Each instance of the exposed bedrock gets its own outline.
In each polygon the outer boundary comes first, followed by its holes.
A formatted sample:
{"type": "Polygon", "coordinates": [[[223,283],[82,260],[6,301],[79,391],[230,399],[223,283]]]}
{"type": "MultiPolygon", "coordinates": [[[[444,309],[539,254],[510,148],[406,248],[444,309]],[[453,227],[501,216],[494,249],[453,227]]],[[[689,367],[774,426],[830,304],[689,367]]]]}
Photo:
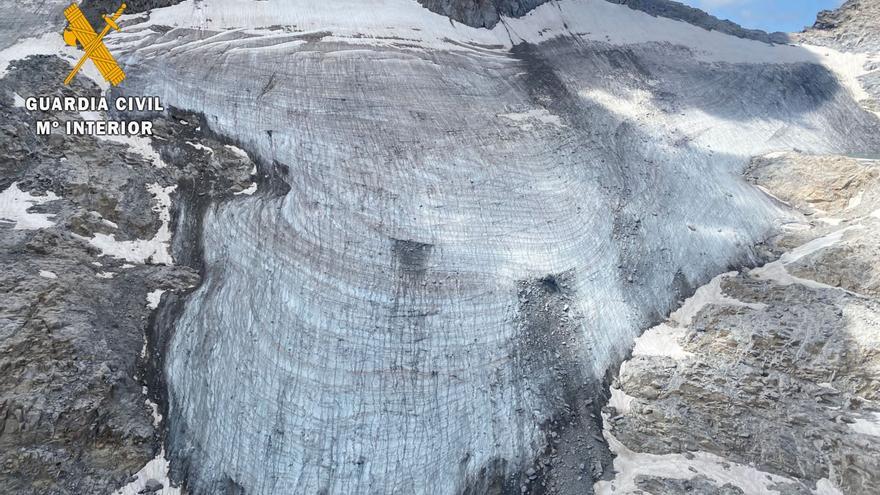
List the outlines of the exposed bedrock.
{"type": "MultiPolygon", "coordinates": [[[[47,135],[36,134],[35,121],[47,119],[80,120],[85,116],[75,112],[46,113],[24,109],[21,95],[97,97],[100,88],[86,77],[76,78],[70,87],[59,84],[71,65],[57,56],[36,56],[13,62],[0,80],[0,258],[4,268],[0,273],[0,492],[21,495],[55,495],[108,494],[120,487],[160,451],[162,435],[142,385],[154,382],[148,364],[145,334],[152,311],[164,292],[167,299],[192,289],[198,282],[196,260],[177,255],[172,263],[160,234],[171,219],[171,196],[180,210],[193,198],[177,196],[187,192],[205,204],[244,189],[251,181],[252,162],[227,149],[199,129],[199,119],[183,111],[151,116],[161,143],[158,155],[134,140],[113,140],[87,136],[67,136],[59,129],[47,135]]],[[[157,386],[150,398],[162,395],[157,386]]]]}
{"type": "Polygon", "coordinates": [[[81,4],[81,8],[85,16],[95,25],[101,25],[102,21],[102,15],[115,12],[123,2],[126,6],[125,13],[128,14],[145,12],[155,8],[165,7],[181,3],[184,0],[125,0],[124,2],[121,0],[83,0],[81,4]]]}
{"type": "Polygon", "coordinates": [[[880,4],[871,0],[848,0],[839,9],[820,12],[816,22],[812,28],[805,31],[802,35],[812,41],[857,51],[867,51],[880,52],[880,31],[876,28],[880,22],[880,4]]]}
{"type": "Polygon", "coordinates": [[[286,171],[287,194],[250,196],[207,210],[203,225],[204,282],[185,304],[165,355],[172,468],[193,493],[588,493],[608,466],[597,413],[605,371],[623,358],[637,333],[669,311],[677,299],[725,268],[758,262],[754,247],[785,214],[739,175],[751,155],[782,147],[855,153],[877,149],[877,118],[862,111],[826,68],[804,61],[769,65],[705,61],[686,48],[659,42],[617,46],[574,36],[507,49],[461,43],[441,49],[411,48],[396,38],[384,43],[326,38],[329,34],[274,33],[270,36],[130,26],[137,39],[117,45],[138,69],[129,76],[127,92],[160,95],[168,104],[203,110],[212,128],[237,140],[267,163],[286,171]]]}
{"type": "MultiPolygon", "coordinates": [[[[37,57],[17,62],[0,82],[0,216],[0,326],[0,491],[25,495],[51,494],[108,493],[153,456],[159,441],[137,379],[137,356],[143,344],[143,328],[148,313],[146,294],[156,286],[181,286],[188,274],[170,267],[136,267],[121,271],[120,264],[97,259],[100,253],[80,236],[113,232],[121,239],[153,234],[159,223],[144,183],[162,180],[151,173],[151,165],[135,156],[124,154],[122,146],[101,146],[91,137],[36,136],[33,123],[45,114],[27,112],[15,104],[15,95],[29,91],[69,96],[97,94],[97,86],[77,80],[70,88],[59,88],[56,79],[44,76],[48,72],[67,70],[68,64],[55,57],[37,57]],[[83,163],[98,163],[119,173],[105,175],[93,172],[83,163]],[[21,205],[20,215],[15,215],[15,204],[21,205]]],[[[58,115],[59,119],[76,119],[74,115],[58,115]]]]}
{"type": "Polygon", "coordinates": [[[473,27],[493,27],[500,21],[502,16],[507,17],[519,17],[525,14],[537,6],[547,2],[547,0],[417,0],[420,4],[433,11],[473,27]]]}
{"type": "Polygon", "coordinates": [[[605,434],[626,446],[615,449],[626,462],[615,462],[616,478],[603,484],[617,493],[631,493],[635,485],[650,493],[688,493],[682,487],[709,476],[717,486],[734,477],[735,489],[760,494],[772,489],[781,493],[875,494],[880,488],[880,353],[878,349],[878,238],[880,234],[880,178],[877,161],[835,156],[814,156],[788,152],[755,159],[748,169],[748,179],[766,188],[802,214],[801,222],[772,240],[774,248],[787,251],[780,259],[757,269],[719,276],[666,322],[653,328],[637,340],[633,357],[622,366],[605,434]],[[655,489],[664,484],[650,464],[661,465],[680,488],[655,489]],[[732,474],[748,465],[750,476],[732,474]]]}

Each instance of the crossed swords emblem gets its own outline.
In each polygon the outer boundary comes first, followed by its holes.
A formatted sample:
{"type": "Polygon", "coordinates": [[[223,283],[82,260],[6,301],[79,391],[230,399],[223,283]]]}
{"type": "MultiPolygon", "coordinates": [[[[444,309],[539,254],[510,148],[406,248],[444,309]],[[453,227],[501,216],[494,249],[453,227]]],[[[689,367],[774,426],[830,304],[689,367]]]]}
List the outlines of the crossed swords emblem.
{"type": "Polygon", "coordinates": [[[66,43],[72,46],[81,45],[85,53],[64,81],[68,86],[87,60],[91,59],[104,78],[114,86],[118,85],[126,78],[124,73],[103,42],[104,37],[110,32],[111,28],[115,30],[121,31],[117,21],[127,6],[124,2],[114,14],[102,16],[106,24],[100,34],[96,33],[89,22],[76,4],[71,4],[64,12],[65,16],[69,22],[69,27],[63,31],[63,37],[66,43]]]}

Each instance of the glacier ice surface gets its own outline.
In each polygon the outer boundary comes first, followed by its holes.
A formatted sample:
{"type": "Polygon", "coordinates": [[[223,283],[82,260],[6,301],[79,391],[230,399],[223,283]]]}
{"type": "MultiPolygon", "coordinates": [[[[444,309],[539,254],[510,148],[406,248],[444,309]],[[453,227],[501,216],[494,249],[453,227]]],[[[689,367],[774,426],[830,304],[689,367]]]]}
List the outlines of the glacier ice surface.
{"type": "Polygon", "coordinates": [[[259,190],[208,209],[202,230],[206,279],[185,305],[167,350],[169,449],[173,470],[186,474],[195,494],[243,488],[247,493],[461,493],[483,476],[508,476],[528,467],[546,446],[547,425],[564,412],[585,407],[609,367],[621,361],[640,329],[650,326],[685,293],[731,266],[755,262],[752,249],[786,214],[768,197],[738,176],[751,155],[785,149],[850,153],[877,150],[877,118],[859,108],[851,93],[815,53],[798,46],[774,46],[727,36],[596,0],[563,0],[487,30],[459,25],[407,1],[268,4],[209,0],[160,9],[109,41],[133,67],[126,91],[160,96],[164,104],[203,112],[212,130],[232,138],[264,164],[286,171],[287,194],[259,190]],[[529,345],[538,336],[551,350],[529,345]]]}

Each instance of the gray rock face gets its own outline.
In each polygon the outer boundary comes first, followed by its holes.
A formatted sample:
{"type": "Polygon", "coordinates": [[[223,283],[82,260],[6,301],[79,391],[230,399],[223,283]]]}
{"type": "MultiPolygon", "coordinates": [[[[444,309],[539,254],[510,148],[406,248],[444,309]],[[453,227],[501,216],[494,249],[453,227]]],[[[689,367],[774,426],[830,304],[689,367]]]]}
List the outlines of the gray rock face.
{"type": "Polygon", "coordinates": [[[126,8],[125,13],[128,14],[145,12],[155,8],[165,7],[181,3],[184,0],[127,0],[123,2],[120,0],[84,0],[81,5],[81,9],[86,16],[93,22],[93,27],[96,21],[100,21],[102,15],[115,12],[119,8],[122,2],[126,4],[126,8]]]}
{"type": "Polygon", "coordinates": [[[537,6],[547,2],[547,0],[417,0],[421,4],[432,11],[446,16],[473,27],[493,27],[500,21],[501,16],[510,17],[519,17],[525,14],[537,6]]]}
{"type": "MultiPolygon", "coordinates": [[[[121,242],[152,238],[161,223],[149,186],[171,187],[181,181],[197,181],[196,191],[210,198],[242,187],[249,180],[251,163],[226,151],[207,136],[198,136],[180,120],[193,117],[181,113],[173,119],[156,118],[156,132],[165,139],[161,152],[175,166],[161,169],[124,145],[83,136],[36,135],[34,121],[47,117],[40,112],[29,112],[15,104],[15,95],[96,96],[99,89],[86,78],[76,78],[70,88],[59,85],[70,64],[55,57],[42,56],[14,62],[8,74],[0,80],[0,112],[4,123],[0,132],[0,193],[6,201],[10,190],[19,190],[30,197],[50,199],[27,209],[29,215],[47,215],[40,226],[22,226],[14,219],[0,220],[0,262],[5,266],[0,277],[0,486],[5,494],[55,494],[112,493],[159,452],[160,433],[156,428],[141,387],[151,379],[148,365],[139,354],[144,348],[151,309],[147,304],[147,294],[155,290],[184,293],[199,282],[197,273],[191,267],[128,262],[101,254],[88,240],[96,235],[112,235],[121,242]],[[186,141],[216,146],[217,151],[209,154],[191,147],[186,141]]],[[[78,114],[52,113],[52,119],[77,120],[78,114]]]]}
{"type": "Polygon", "coordinates": [[[156,228],[147,190],[135,186],[149,180],[148,165],[111,147],[99,147],[92,139],[34,135],[33,123],[38,117],[13,106],[13,92],[40,91],[49,94],[94,94],[97,88],[77,82],[72,89],[58,90],[57,80],[44,74],[65,70],[67,64],[53,57],[40,57],[21,62],[0,83],[0,106],[4,123],[0,144],[0,192],[15,187],[34,195],[56,194],[63,198],[33,208],[51,215],[53,227],[37,230],[16,229],[16,222],[0,221],[0,255],[4,268],[0,277],[0,485],[6,492],[26,494],[110,492],[152,457],[159,443],[135,373],[147,315],[146,294],[155,283],[179,284],[182,274],[160,268],[122,271],[116,262],[93,266],[97,252],[75,236],[110,229],[102,220],[116,221],[120,231],[133,236],[156,228]],[[100,163],[121,171],[113,175],[92,174],[86,163],[100,163]],[[104,273],[115,275],[111,278],[100,278],[104,273]]]}
{"type": "MultiPolygon", "coordinates": [[[[779,247],[800,246],[769,266],[725,278],[720,283],[720,297],[713,298],[688,321],[679,321],[680,333],[664,330],[650,338],[654,345],[636,348],[635,356],[622,366],[618,386],[631,400],[625,411],[613,411],[608,431],[631,450],[661,455],[689,452],[711,452],[730,462],[748,464],[795,481],[779,483],[790,493],[812,493],[816,483],[829,482],[846,494],[873,494],[880,490],[880,436],[880,357],[877,333],[880,310],[876,292],[878,257],[875,251],[880,225],[875,213],[880,205],[880,179],[875,162],[842,157],[813,157],[794,153],[758,159],[749,168],[748,177],[814,219],[806,229],[794,229],[774,242],[779,247]],[[680,345],[682,353],[658,351],[661,340],[666,345],[680,345]]],[[[686,493],[679,488],[663,493],[686,493]]]]}
{"type": "Polygon", "coordinates": [[[729,483],[719,486],[704,476],[696,476],[692,479],[679,479],[640,475],[636,480],[636,485],[638,489],[647,494],[654,495],[665,495],[693,493],[703,495],[745,495],[743,490],[729,483]]]}
{"type": "Polygon", "coordinates": [[[852,51],[865,51],[880,52],[880,33],[877,29],[878,22],[880,22],[880,6],[877,2],[869,0],[848,0],[839,9],[820,12],[813,27],[805,31],[803,35],[812,41],[852,51]]]}
{"type": "Polygon", "coordinates": [[[628,362],[620,382],[623,391],[639,399],[633,413],[614,422],[614,436],[635,450],[659,454],[673,452],[708,451],[742,464],[754,463],[765,470],[809,482],[831,477],[847,493],[875,493],[880,483],[875,475],[880,448],[848,425],[863,415],[870,417],[870,407],[866,412],[862,400],[875,401],[877,386],[876,365],[864,366],[874,353],[869,346],[855,344],[850,334],[850,318],[880,318],[875,304],[858,305],[858,299],[830,297],[795,284],[778,289],[742,277],[722,286],[725,294],[748,303],[767,304],[766,309],[714,308],[698,315],[684,338],[683,348],[698,356],[681,364],[669,358],[639,357],[628,362]],[[819,385],[830,379],[831,386],[819,385]]]}

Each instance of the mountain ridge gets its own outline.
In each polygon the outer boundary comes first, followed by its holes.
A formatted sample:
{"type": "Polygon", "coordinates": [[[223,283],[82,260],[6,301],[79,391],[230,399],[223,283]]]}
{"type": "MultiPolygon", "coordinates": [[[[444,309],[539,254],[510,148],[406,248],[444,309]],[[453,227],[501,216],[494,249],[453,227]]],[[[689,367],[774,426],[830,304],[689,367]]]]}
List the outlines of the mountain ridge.
{"type": "MultiPolygon", "coordinates": [[[[781,32],[771,33],[756,29],[749,29],[731,21],[716,17],[698,8],[689,6],[673,0],[604,0],[610,3],[626,6],[634,10],[642,11],[657,17],[664,17],[689,23],[712,31],[716,31],[742,38],[751,39],[768,43],[786,43],[788,39],[787,35],[781,32]]],[[[491,29],[505,17],[516,18],[524,16],[539,6],[553,0],[414,0],[429,10],[472,27],[491,29]]],[[[83,9],[87,16],[97,21],[103,13],[116,10],[117,0],[84,0],[83,9]]],[[[151,9],[170,6],[181,2],[181,0],[129,0],[127,13],[145,12],[151,9]]]]}

